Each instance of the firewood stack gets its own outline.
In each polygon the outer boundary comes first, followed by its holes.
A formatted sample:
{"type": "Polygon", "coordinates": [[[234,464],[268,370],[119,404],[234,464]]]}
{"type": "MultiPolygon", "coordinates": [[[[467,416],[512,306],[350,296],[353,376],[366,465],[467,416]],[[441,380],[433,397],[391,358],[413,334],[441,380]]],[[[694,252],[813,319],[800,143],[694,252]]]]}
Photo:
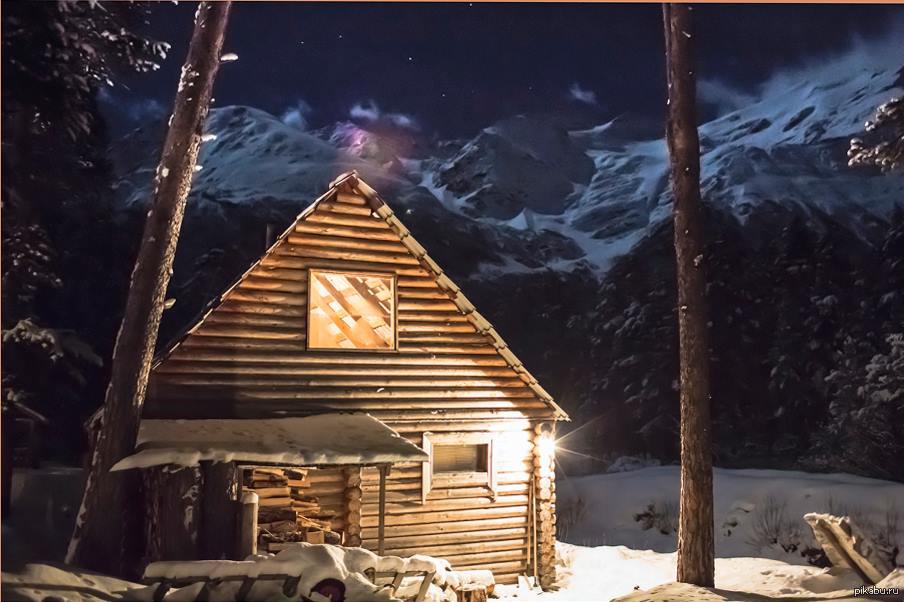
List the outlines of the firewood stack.
{"type": "Polygon", "coordinates": [[[335,513],[322,509],[316,497],[306,494],[310,484],[307,480],[307,470],[301,469],[258,467],[245,471],[244,487],[257,493],[259,497],[258,522],[259,536],[259,549],[263,551],[276,552],[284,548],[286,543],[297,542],[341,544],[342,535],[331,530],[331,526],[335,513]]]}

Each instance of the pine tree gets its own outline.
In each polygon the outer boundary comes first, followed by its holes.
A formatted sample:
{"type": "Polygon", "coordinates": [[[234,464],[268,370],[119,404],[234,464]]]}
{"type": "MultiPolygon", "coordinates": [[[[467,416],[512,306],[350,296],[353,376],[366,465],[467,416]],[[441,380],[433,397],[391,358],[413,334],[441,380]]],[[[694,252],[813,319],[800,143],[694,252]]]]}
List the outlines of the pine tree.
{"type": "Polygon", "coordinates": [[[699,142],[696,119],[696,96],[693,31],[690,5],[663,4],[664,13],[669,111],[666,133],[670,156],[676,255],[677,260],[680,374],[681,444],[681,486],[678,543],[678,581],[712,587],[714,579],[714,544],[708,327],[708,315],[705,296],[703,212],[700,194],[699,142]]]}
{"type": "Polygon", "coordinates": [[[877,108],[873,119],[865,124],[866,140],[859,138],[852,139],[848,153],[850,166],[875,166],[884,171],[889,171],[904,168],[904,98],[893,98],[877,108]]]}
{"type": "Polygon", "coordinates": [[[98,340],[89,340],[85,332],[114,312],[95,299],[89,311],[79,314],[73,308],[90,304],[85,299],[106,288],[111,272],[103,254],[90,252],[110,242],[104,227],[111,218],[104,205],[110,178],[105,156],[106,137],[96,98],[99,89],[110,84],[120,70],[145,71],[155,68],[167,46],[131,33],[130,26],[140,11],[134,5],[64,2],[18,2],[4,4],[2,16],[3,141],[2,166],[2,252],[3,402],[5,411],[13,400],[24,401],[51,418],[50,452],[70,452],[80,439],[80,430],[70,428],[81,416],[89,398],[88,380],[100,372],[100,359],[94,350],[98,340]]]}
{"type": "Polygon", "coordinates": [[[132,451],[135,443],[153,354],[186,202],[197,160],[203,129],[219,64],[231,3],[201,2],[196,12],[194,30],[176,95],[170,124],[156,176],[156,186],[132,277],[123,320],[114,350],[112,372],[84,496],[67,556],[67,562],[117,574],[130,573],[139,553],[137,514],[137,478],[133,471],[111,472],[113,466],[132,451]],[[119,509],[121,520],[109,520],[110,509],[119,509]]]}

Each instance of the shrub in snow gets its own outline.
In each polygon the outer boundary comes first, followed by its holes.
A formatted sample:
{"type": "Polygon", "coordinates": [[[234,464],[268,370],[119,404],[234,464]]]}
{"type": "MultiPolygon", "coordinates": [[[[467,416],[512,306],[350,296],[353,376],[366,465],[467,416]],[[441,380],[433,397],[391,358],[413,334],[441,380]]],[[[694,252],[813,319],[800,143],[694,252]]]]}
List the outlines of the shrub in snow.
{"type": "Polygon", "coordinates": [[[658,466],[662,463],[657,459],[645,455],[643,456],[621,456],[615,459],[607,468],[605,472],[612,473],[625,472],[649,467],[658,466]]]}
{"type": "Polygon", "coordinates": [[[748,543],[759,553],[769,548],[780,549],[787,553],[796,553],[802,546],[802,526],[799,517],[789,518],[786,511],[786,502],[778,501],[775,497],[769,496],[758,506],[755,514],[751,537],[748,539],[748,543]]]}
{"type": "Polygon", "coordinates": [[[583,497],[579,497],[575,500],[569,500],[558,505],[557,510],[556,524],[557,536],[561,539],[567,539],[572,529],[583,520],[586,514],[586,505],[583,497]]]}
{"type": "Polygon", "coordinates": [[[660,533],[664,535],[669,535],[673,533],[677,533],[678,517],[678,503],[674,500],[662,500],[648,504],[642,512],[634,514],[633,518],[636,522],[640,523],[643,530],[655,529],[660,533]]]}

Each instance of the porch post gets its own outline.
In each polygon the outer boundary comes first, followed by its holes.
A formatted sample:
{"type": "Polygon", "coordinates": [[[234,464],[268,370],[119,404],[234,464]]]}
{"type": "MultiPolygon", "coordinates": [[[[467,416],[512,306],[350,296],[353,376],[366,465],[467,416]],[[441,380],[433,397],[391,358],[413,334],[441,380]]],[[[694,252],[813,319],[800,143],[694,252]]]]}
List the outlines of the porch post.
{"type": "Polygon", "coordinates": [[[386,479],[389,468],[388,464],[382,464],[378,466],[379,472],[379,491],[378,514],[378,554],[382,556],[385,551],[385,516],[386,494],[386,479]]]}

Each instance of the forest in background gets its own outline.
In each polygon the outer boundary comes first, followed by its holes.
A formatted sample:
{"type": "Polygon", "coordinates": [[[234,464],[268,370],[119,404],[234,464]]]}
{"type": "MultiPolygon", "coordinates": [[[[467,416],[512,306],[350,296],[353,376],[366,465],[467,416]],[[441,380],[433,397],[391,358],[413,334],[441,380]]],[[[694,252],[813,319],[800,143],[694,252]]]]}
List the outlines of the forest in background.
{"type": "MultiPolygon", "coordinates": [[[[76,463],[85,443],[80,422],[102,402],[110,356],[145,212],[135,207],[123,218],[116,210],[109,138],[98,106],[97,91],[128,71],[153,69],[166,46],[129,33],[145,16],[139,5],[98,12],[86,4],[18,3],[5,8],[3,18],[3,405],[25,404],[51,418],[43,452],[45,458],[76,463]]],[[[900,459],[904,454],[904,304],[904,212],[900,209],[863,238],[825,214],[804,221],[777,205],[757,213],[759,229],[773,234],[759,241],[743,234],[750,227],[710,206],[708,215],[716,463],[721,465],[846,470],[879,477],[904,480],[900,459]]],[[[602,460],[581,467],[596,471],[621,454],[648,454],[668,463],[677,455],[677,325],[675,320],[674,261],[670,228],[662,226],[615,263],[600,282],[591,272],[510,274],[491,281],[471,277],[455,247],[431,245],[430,225],[412,218],[412,229],[456,279],[556,398],[587,428],[569,440],[569,448],[602,460]],[[524,300],[516,308],[503,304],[500,290],[524,300]]],[[[212,263],[211,275],[182,295],[167,327],[171,336],[205,303],[248,266],[260,249],[259,241],[212,263]]],[[[270,216],[242,215],[252,240],[260,239],[270,216]]],[[[183,236],[203,245],[204,235],[189,219],[183,236]]]]}

